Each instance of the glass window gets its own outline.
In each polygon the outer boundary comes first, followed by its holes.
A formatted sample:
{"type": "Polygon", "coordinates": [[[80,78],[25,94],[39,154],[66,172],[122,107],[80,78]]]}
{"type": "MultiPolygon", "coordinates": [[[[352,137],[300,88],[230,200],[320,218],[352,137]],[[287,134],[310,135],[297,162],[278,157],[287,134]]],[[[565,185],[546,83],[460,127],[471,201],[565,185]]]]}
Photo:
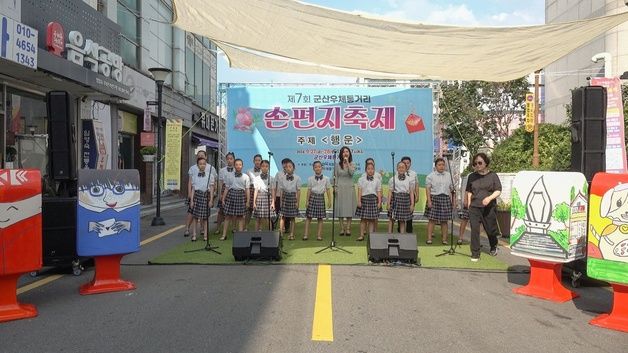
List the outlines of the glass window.
{"type": "Polygon", "coordinates": [[[186,90],[186,94],[193,97],[195,90],[195,82],[194,69],[195,59],[193,49],[193,40],[192,42],[192,48],[190,48],[189,42],[186,46],[185,57],[186,63],[185,72],[186,90]]]}
{"type": "Polygon", "coordinates": [[[209,100],[210,96],[210,86],[211,80],[210,75],[211,77],[209,66],[204,61],[203,66],[203,80],[202,84],[203,88],[202,93],[202,106],[206,109],[208,109],[210,104],[209,100]]]}
{"type": "Polygon", "coordinates": [[[47,117],[46,104],[43,97],[38,96],[18,91],[11,90],[7,93],[6,106],[6,144],[4,160],[5,168],[26,168],[39,169],[43,177],[48,175],[48,143],[47,127],[48,121],[47,117]]]}
{"type": "Polygon", "coordinates": [[[121,35],[120,48],[123,61],[126,65],[136,68],[139,66],[138,61],[138,53],[140,40],[139,29],[139,15],[138,0],[118,0],[117,12],[117,21],[121,28],[121,35]]]}
{"type": "Polygon", "coordinates": [[[195,58],[195,84],[196,88],[194,98],[195,100],[199,105],[202,101],[202,91],[203,71],[202,59],[198,54],[195,58]]]}

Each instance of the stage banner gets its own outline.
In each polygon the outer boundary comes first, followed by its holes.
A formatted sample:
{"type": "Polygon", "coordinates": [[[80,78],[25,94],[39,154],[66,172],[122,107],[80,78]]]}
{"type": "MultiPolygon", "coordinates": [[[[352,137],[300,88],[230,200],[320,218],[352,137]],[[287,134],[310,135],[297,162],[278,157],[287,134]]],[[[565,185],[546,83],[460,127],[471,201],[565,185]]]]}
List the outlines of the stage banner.
{"type": "Polygon", "coordinates": [[[590,85],[601,86],[607,88],[607,104],[606,123],[607,127],[606,148],[606,172],[611,173],[627,173],[627,164],[625,143],[624,122],[623,105],[620,79],[616,77],[612,78],[595,77],[590,79],[590,85]]]}
{"type": "Polygon", "coordinates": [[[365,159],[371,157],[376,160],[376,170],[384,172],[383,184],[387,185],[392,169],[391,151],[395,153],[395,162],[405,155],[412,157],[412,167],[419,175],[420,185],[424,185],[425,176],[432,171],[434,146],[432,120],[433,97],[431,88],[407,88],[335,87],[293,86],[273,87],[246,86],[229,88],[227,92],[227,131],[228,150],[234,152],[237,157],[243,159],[247,168],[251,166],[253,156],[258,153],[266,159],[270,150],[275,154],[271,163],[271,173],[276,173],[282,158],[290,158],[296,163],[296,172],[305,183],[312,173],[311,163],[321,161],[326,175],[331,176],[333,169],[333,151],[345,146],[351,148],[358,171],[355,175],[356,180],[363,172],[365,159]]]}
{"type": "Polygon", "coordinates": [[[182,132],[182,120],[178,119],[174,120],[168,119],[166,123],[165,135],[164,174],[164,183],[163,188],[167,190],[180,190],[180,176],[181,154],[182,132]]]}

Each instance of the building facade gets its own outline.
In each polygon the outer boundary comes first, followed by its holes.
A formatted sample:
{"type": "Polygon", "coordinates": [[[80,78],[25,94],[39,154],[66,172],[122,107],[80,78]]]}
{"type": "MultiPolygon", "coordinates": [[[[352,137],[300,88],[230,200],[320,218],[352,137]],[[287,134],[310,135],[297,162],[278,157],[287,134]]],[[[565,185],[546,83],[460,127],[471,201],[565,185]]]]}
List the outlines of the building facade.
{"type": "MultiPolygon", "coordinates": [[[[619,76],[628,70],[628,23],[624,23],[607,32],[569,54],[546,67],[544,71],[545,94],[544,115],[546,122],[555,123],[561,123],[567,120],[565,106],[571,103],[571,90],[587,84],[587,78],[607,75],[612,76],[619,76]],[[594,55],[606,52],[611,53],[610,73],[604,73],[604,60],[599,60],[596,64],[591,60],[594,55]]],[[[545,23],[555,23],[573,21],[614,14],[628,11],[624,0],[545,0],[545,23]]]]}
{"type": "Polygon", "coordinates": [[[172,1],[165,0],[0,0],[0,13],[10,33],[3,33],[0,63],[0,168],[40,168],[51,194],[55,193],[57,182],[50,165],[51,147],[62,137],[71,141],[72,151],[71,163],[74,170],[85,168],[110,169],[139,169],[142,176],[143,203],[151,203],[154,186],[154,164],[143,162],[139,152],[141,146],[155,144],[156,108],[150,109],[148,103],[156,100],[156,86],[148,68],[163,67],[173,70],[164,85],[163,102],[163,118],[182,121],[180,188],[185,189],[188,166],[196,149],[207,149],[212,159],[217,157],[219,120],[216,111],[216,46],[207,39],[180,30],[171,25],[173,16],[172,1]],[[68,92],[67,122],[68,136],[55,135],[58,129],[51,129],[50,105],[46,94],[52,91],[68,92]],[[23,34],[27,31],[37,34],[28,38],[23,34]]]}

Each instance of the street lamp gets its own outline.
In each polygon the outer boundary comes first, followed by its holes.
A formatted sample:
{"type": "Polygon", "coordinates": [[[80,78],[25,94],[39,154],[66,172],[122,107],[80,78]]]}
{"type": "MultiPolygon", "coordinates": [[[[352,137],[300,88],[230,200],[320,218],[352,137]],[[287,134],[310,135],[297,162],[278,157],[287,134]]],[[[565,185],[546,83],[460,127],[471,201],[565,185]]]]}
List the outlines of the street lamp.
{"type": "Polygon", "coordinates": [[[157,95],[158,117],[157,140],[157,196],[156,213],[151,223],[152,226],[159,226],[166,225],[160,214],[161,196],[161,168],[162,150],[161,146],[162,116],[162,94],[163,84],[165,80],[171,72],[171,70],[166,68],[157,67],[148,69],[153,76],[157,85],[157,95]]]}

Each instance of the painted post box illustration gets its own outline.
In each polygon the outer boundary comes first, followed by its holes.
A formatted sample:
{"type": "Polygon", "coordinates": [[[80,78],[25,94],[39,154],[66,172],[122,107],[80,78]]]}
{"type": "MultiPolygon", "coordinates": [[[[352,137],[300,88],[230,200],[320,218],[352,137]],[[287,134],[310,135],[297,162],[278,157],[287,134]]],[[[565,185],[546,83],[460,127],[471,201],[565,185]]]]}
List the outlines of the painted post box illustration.
{"type": "Polygon", "coordinates": [[[587,276],[609,282],[610,282],[614,292],[613,310],[608,314],[603,314],[593,319],[590,323],[597,326],[628,332],[628,174],[597,173],[592,180],[591,191],[588,236],[587,276]]]}
{"type": "Polygon", "coordinates": [[[511,253],[528,259],[532,268],[529,285],[513,290],[519,294],[528,295],[560,302],[572,299],[578,295],[563,287],[561,281],[561,264],[584,258],[586,254],[586,244],[588,201],[588,184],[583,174],[574,172],[552,172],[522,171],[517,174],[513,183],[511,199],[511,235],[510,239],[511,253]]]}
{"type": "Polygon", "coordinates": [[[20,169],[8,170],[0,169],[0,322],[33,317],[37,316],[37,309],[32,305],[18,303],[17,298],[17,282],[20,276],[26,273],[39,270],[42,266],[42,251],[41,176],[39,170],[24,170],[20,169]]]}
{"type": "Polygon", "coordinates": [[[131,282],[120,280],[120,260],[126,254],[139,251],[140,227],[140,207],[139,174],[137,170],[80,170],[78,184],[77,239],[77,252],[79,256],[95,257],[95,276],[93,281],[81,287],[81,294],[94,294],[115,291],[134,289],[136,287],[131,282]]]}

